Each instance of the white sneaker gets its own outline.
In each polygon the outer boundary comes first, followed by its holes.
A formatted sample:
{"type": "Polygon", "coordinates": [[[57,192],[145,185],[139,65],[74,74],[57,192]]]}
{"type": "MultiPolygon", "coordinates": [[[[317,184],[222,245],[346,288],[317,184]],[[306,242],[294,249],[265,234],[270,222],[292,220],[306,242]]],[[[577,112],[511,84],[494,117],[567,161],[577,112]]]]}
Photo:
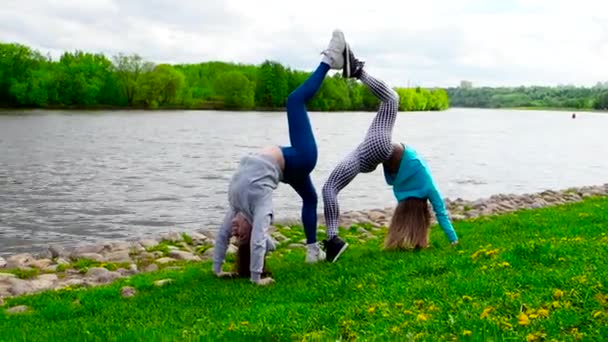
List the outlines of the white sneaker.
{"type": "Polygon", "coordinates": [[[318,244],[314,243],[315,244],[308,244],[307,247],[307,252],[305,262],[308,263],[317,263],[317,262],[325,260],[326,256],[325,252],[321,250],[318,244]]]}
{"type": "Polygon", "coordinates": [[[330,67],[333,69],[342,69],[344,65],[344,58],[343,53],[346,47],[345,37],[342,31],[337,29],[332,32],[332,37],[326,50],[321,53],[330,60],[330,67]]]}

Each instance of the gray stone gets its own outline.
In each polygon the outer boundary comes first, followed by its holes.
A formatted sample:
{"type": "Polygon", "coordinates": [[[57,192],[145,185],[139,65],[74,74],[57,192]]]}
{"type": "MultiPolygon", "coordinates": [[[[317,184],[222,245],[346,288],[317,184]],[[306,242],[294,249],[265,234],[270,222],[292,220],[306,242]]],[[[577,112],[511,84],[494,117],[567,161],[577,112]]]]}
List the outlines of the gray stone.
{"type": "Polygon", "coordinates": [[[205,236],[210,240],[214,241],[215,239],[215,234],[209,230],[207,229],[200,229],[196,232],[199,233],[205,236]]]}
{"type": "Polygon", "coordinates": [[[120,274],[117,272],[112,272],[104,268],[98,267],[93,267],[87,272],[86,277],[87,279],[97,283],[108,283],[118,278],[120,278],[120,274]]]}
{"type": "Polygon", "coordinates": [[[276,232],[272,234],[272,236],[277,242],[281,243],[285,242],[289,240],[290,239],[286,237],[282,234],[278,232],[276,232]]]}
{"type": "Polygon", "coordinates": [[[74,249],[74,251],[69,255],[73,258],[79,258],[77,257],[83,254],[101,254],[105,248],[105,244],[98,244],[96,245],[90,245],[80,246],[74,249]]]}
{"type": "Polygon", "coordinates": [[[164,253],[159,251],[156,251],[152,253],[152,255],[154,259],[163,257],[164,255],[164,253]]]}
{"type": "Polygon", "coordinates": [[[35,290],[34,289],[31,283],[25,280],[15,278],[13,279],[9,279],[9,283],[11,286],[9,289],[9,293],[10,293],[15,296],[18,296],[33,292],[35,290]]]}
{"type": "Polygon", "coordinates": [[[106,244],[105,249],[113,252],[120,251],[129,251],[132,245],[128,242],[120,241],[116,242],[112,242],[108,244],[106,244]]]}
{"type": "Polygon", "coordinates": [[[44,272],[48,272],[53,273],[57,272],[58,265],[50,265],[43,269],[44,272]]]}
{"type": "Polygon", "coordinates": [[[158,280],[154,282],[154,285],[160,287],[161,287],[173,282],[173,279],[161,279],[163,280],[158,280]]]}
{"type": "Polygon", "coordinates": [[[24,313],[28,311],[29,311],[29,307],[28,307],[24,305],[20,305],[7,309],[6,311],[7,313],[12,314],[24,313]]]}
{"type": "Polygon", "coordinates": [[[0,257],[0,268],[5,268],[7,264],[6,260],[2,257],[0,257]]]}
{"type": "Polygon", "coordinates": [[[11,279],[16,278],[16,275],[15,275],[11,273],[0,273],[0,282],[4,281],[8,279],[11,279]]]}
{"type": "Polygon", "coordinates": [[[63,279],[57,282],[55,286],[56,289],[60,289],[66,287],[78,287],[86,284],[85,280],[81,278],[70,278],[68,279],[63,279]]]}
{"type": "Polygon", "coordinates": [[[165,264],[169,263],[177,261],[176,260],[176,259],[168,257],[164,257],[156,260],[154,261],[158,264],[165,264]]]}
{"type": "Polygon", "coordinates": [[[145,260],[154,259],[155,257],[153,253],[147,252],[143,252],[136,256],[137,259],[141,260],[145,260]]]}
{"type": "Polygon", "coordinates": [[[105,260],[104,256],[100,254],[96,253],[81,253],[83,254],[78,254],[71,256],[75,259],[87,259],[99,262],[104,262],[105,260]]]}
{"type": "Polygon", "coordinates": [[[23,268],[27,266],[29,262],[33,261],[34,259],[32,255],[28,253],[20,253],[22,254],[18,254],[8,257],[6,266],[6,268],[23,268]]]}
{"type": "Polygon", "coordinates": [[[135,288],[127,286],[121,288],[121,296],[124,298],[128,298],[133,297],[136,295],[136,291],[135,288]]]}
{"type": "Polygon", "coordinates": [[[51,289],[53,288],[55,283],[58,281],[58,277],[54,274],[46,274],[38,276],[35,280],[30,281],[30,283],[33,289],[33,291],[41,291],[51,289]]]}
{"type": "Polygon", "coordinates": [[[368,215],[371,220],[375,222],[386,219],[386,214],[383,212],[378,211],[376,210],[372,210],[368,215]]]}
{"type": "Polygon", "coordinates": [[[464,215],[460,214],[452,214],[451,217],[451,219],[455,221],[467,219],[466,218],[464,215]]]}
{"type": "Polygon", "coordinates": [[[228,247],[227,252],[227,254],[236,254],[238,250],[238,247],[232,244],[231,243],[228,247]]]}
{"type": "Polygon", "coordinates": [[[210,239],[206,236],[197,232],[193,232],[191,233],[190,234],[190,238],[191,236],[194,245],[197,246],[204,244],[210,239]]]}
{"type": "Polygon", "coordinates": [[[177,246],[168,246],[168,250],[171,251],[180,250],[177,246]]]}
{"type": "Polygon", "coordinates": [[[68,265],[71,263],[65,259],[60,257],[60,259],[59,257],[56,261],[56,263],[59,265],[68,265]]]}
{"type": "Polygon", "coordinates": [[[158,241],[153,239],[143,239],[139,241],[139,245],[140,243],[145,249],[151,248],[157,245],[158,245],[158,241]]]}
{"type": "Polygon", "coordinates": [[[69,255],[65,249],[66,248],[64,248],[60,246],[50,246],[48,249],[48,250],[51,254],[51,258],[53,259],[63,257],[63,258],[67,258],[70,256],[69,255]]]}
{"type": "Polygon", "coordinates": [[[44,269],[52,264],[52,260],[48,259],[42,259],[38,260],[33,260],[28,263],[28,266],[30,266],[41,270],[44,269]]]}
{"type": "Polygon", "coordinates": [[[128,251],[126,250],[120,250],[118,251],[112,252],[108,254],[105,256],[105,260],[108,262],[125,263],[130,262],[132,261],[128,251]]]}
{"type": "Polygon", "coordinates": [[[149,265],[144,268],[144,272],[154,272],[158,270],[159,269],[157,264],[154,263],[149,265]]]}
{"type": "Polygon", "coordinates": [[[136,242],[132,242],[130,245],[129,250],[128,250],[130,254],[139,254],[145,252],[146,252],[146,250],[140,243],[136,242]]]}
{"type": "Polygon", "coordinates": [[[180,233],[176,232],[168,232],[170,233],[165,233],[161,235],[161,240],[165,241],[174,242],[179,242],[183,241],[182,235],[180,233]]]}
{"type": "Polygon", "coordinates": [[[203,253],[203,259],[209,259],[213,258],[214,252],[214,247],[212,247],[208,249],[203,253]]]}
{"type": "Polygon", "coordinates": [[[196,256],[189,252],[181,251],[177,250],[179,251],[171,251],[169,252],[169,256],[173,258],[178,260],[195,261],[200,261],[201,259],[197,256],[196,256]]]}

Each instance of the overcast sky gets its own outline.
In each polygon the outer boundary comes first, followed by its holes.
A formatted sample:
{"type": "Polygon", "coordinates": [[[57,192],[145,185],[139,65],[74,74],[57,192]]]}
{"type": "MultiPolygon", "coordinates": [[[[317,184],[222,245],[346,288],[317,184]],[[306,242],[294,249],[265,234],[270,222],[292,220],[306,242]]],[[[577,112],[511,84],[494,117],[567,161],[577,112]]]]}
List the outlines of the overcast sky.
{"type": "Polygon", "coordinates": [[[396,86],[418,85],[426,87],[459,85],[460,80],[471,80],[475,86],[556,85],[560,84],[593,85],[598,81],[608,81],[608,0],[570,0],[434,0],[398,1],[376,0],[359,1],[303,0],[59,0],[0,0],[0,41],[21,43],[53,56],[78,49],[90,52],[101,52],[109,56],[118,52],[137,53],[152,62],[191,63],[215,60],[257,64],[269,58],[296,69],[311,70],[319,61],[319,53],[326,45],[334,28],[342,29],[356,54],[367,61],[368,70],[396,86]]]}

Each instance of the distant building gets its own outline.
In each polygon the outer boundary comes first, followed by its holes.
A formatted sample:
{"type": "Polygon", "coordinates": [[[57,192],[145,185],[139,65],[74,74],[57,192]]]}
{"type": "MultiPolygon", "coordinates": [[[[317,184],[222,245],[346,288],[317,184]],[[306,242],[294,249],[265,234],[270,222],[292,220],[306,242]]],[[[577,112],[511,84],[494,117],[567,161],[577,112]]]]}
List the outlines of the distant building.
{"type": "Polygon", "coordinates": [[[473,88],[473,85],[471,81],[462,80],[460,83],[460,88],[466,89],[470,89],[473,88]]]}

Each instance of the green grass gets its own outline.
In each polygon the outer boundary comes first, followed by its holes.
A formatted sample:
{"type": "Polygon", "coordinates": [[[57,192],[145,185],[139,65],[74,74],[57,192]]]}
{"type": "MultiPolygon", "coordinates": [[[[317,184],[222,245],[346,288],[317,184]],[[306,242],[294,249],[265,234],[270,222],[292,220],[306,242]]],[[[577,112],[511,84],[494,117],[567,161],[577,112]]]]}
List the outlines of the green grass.
{"type": "MultiPolygon", "coordinates": [[[[210,263],[188,264],[183,271],[166,270],[122,280],[110,286],[88,290],[72,289],[7,300],[5,307],[23,304],[31,307],[30,313],[9,315],[0,310],[0,340],[88,340],[149,341],[198,340],[454,340],[465,341],[578,340],[602,340],[608,333],[608,198],[592,198],[576,204],[456,222],[455,227],[461,239],[460,246],[450,247],[440,229],[433,227],[431,249],[414,252],[385,252],[381,250],[383,230],[372,232],[380,237],[362,242],[354,227],[341,232],[352,244],[336,264],[303,264],[304,250],[278,249],[267,261],[277,283],[265,288],[254,286],[247,280],[222,280],[211,275],[210,263]],[[134,298],[121,299],[120,288],[126,285],[134,286],[138,292],[134,298]],[[175,278],[173,283],[161,288],[154,287],[153,280],[175,278]]],[[[282,233],[296,242],[303,237],[302,229],[281,227],[282,233]]]]}

